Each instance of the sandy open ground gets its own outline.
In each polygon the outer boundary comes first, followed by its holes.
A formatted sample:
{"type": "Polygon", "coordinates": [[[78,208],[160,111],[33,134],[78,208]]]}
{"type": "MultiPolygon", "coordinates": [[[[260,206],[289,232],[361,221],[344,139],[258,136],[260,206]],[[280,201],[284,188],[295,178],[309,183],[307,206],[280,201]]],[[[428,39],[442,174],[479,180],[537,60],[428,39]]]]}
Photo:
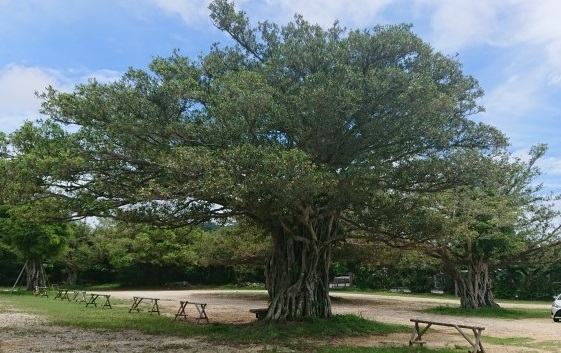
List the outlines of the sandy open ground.
{"type": "MultiPolygon", "coordinates": [[[[503,319],[447,317],[414,312],[418,309],[438,305],[458,305],[458,301],[439,298],[422,298],[403,296],[389,296],[334,292],[333,310],[335,314],[353,314],[377,321],[409,325],[413,328],[410,318],[423,318],[483,326],[483,346],[487,352],[523,353],[561,352],[561,323],[555,323],[549,319],[503,319]],[[498,345],[496,341],[505,341],[507,345],[498,345]]],[[[210,345],[201,340],[141,334],[135,331],[113,332],[86,331],[49,325],[45,319],[11,310],[0,310],[0,353],[33,352],[141,352],[146,353],[163,351],[171,353],[180,352],[246,352],[283,351],[282,347],[234,347],[210,345]]],[[[211,323],[242,323],[254,321],[255,317],[248,309],[266,307],[266,293],[261,291],[215,290],[167,290],[163,291],[117,291],[107,292],[113,298],[131,300],[135,296],[159,298],[161,314],[173,318],[179,307],[179,300],[185,300],[208,303],[206,310],[211,323]]],[[[469,344],[454,328],[436,326],[423,337],[428,348],[446,347],[459,348],[458,352],[467,351],[469,344]]],[[[332,343],[358,346],[407,345],[410,334],[395,334],[382,337],[377,336],[347,339],[332,343]]],[[[549,312],[549,304],[506,304],[502,307],[533,307],[549,312]]],[[[188,314],[196,316],[195,307],[188,307],[188,314]]],[[[5,303],[0,302],[0,309],[4,309],[5,303]]]]}

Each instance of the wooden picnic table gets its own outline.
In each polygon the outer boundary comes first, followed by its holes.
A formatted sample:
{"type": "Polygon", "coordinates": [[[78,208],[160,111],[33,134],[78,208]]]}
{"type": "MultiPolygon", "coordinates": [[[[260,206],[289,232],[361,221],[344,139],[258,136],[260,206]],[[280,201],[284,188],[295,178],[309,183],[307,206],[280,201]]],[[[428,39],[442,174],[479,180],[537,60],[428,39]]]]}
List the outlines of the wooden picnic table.
{"type": "Polygon", "coordinates": [[[69,289],[59,289],[61,288],[57,289],[57,293],[55,297],[54,296],[54,300],[58,299],[62,300],[60,301],[67,299],[65,300],[71,301],[71,300],[68,294],[69,289]]]}
{"type": "Polygon", "coordinates": [[[209,321],[208,317],[206,313],[206,303],[194,302],[183,300],[185,301],[180,301],[180,306],[176,314],[175,315],[175,319],[177,319],[177,317],[182,317],[186,319],[188,315],[185,310],[186,310],[187,305],[193,305],[196,309],[198,313],[198,316],[196,317],[196,321],[198,324],[201,320],[205,320],[208,325],[209,321]]]}
{"type": "Polygon", "coordinates": [[[485,352],[482,345],[481,338],[482,332],[485,328],[483,326],[451,323],[431,320],[415,319],[409,320],[415,324],[409,341],[409,345],[418,344],[422,346],[426,342],[422,340],[423,333],[424,335],[430,326],[437,325],[455,328],[467,341],[471,345],[472,349],[470,352],[474,353],[485,352]],[[475,339],[473,340],[461,329],[468,329],[472,330],[475,339]],[[419,325],[421,323],[426,325],[422,330],[419,325]]]}
{"type": "Polygon", "coordinates": [[[75,291],[72,292],[74,293],[72,298],[70,299],[78,302],[87,302],[86,295],[86,291],[73,290],[75,291]]]}
{"type": "Polygon", "coordinates": [[[160,309],[159,311],[158,301],[161,299],[155,298],[137,297],[133,297],[133,302],[131,306],[131,308],[129,308],[129,314],[133,309],[140,313],[140,310],[139,305],[140,305],[142,301],[150,301],[151,306],[148,310],[151,316],[152,313],[156,313],[160,316],[160,309]]]}
{"type": "Polygon", "coordinates": [[[44,286],[35,286],[35,289],[33,293],[36,296],[43,296],[48,297],[48,288],[44,286]]]}
{"type": "Polygon", "coordinates": [[[97,299],[100,297],[104,298],[104,302],[102,306],[101,307],[103,308],[108,307],[112,310],[112,307],[109,300],[110,296],[111,295],[106,294],[94,293],[90,293],[90,297],[88,301],[86,303],[86,307],[90,306],[88,305],[93,305],[97,308],[97,299]]]}
{"type": "Polygon", "coordinates": [[[252,313],[254,313],[258,321],[264,319],[266,316],[268,312],[268,308],[258,308],[254,309],[250,309],[249,311],[252,313]]]}

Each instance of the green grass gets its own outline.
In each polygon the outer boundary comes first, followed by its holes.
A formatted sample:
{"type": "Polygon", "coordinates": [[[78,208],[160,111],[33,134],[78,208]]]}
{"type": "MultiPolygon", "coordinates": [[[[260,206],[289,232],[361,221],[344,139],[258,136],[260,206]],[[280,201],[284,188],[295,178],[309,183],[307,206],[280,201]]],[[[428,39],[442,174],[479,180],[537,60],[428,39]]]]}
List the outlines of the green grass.
{"type": "Polygon", "coordinates": [[[404,347],[353,347],[339,347],[325,346],[318,349],[313,352],[322,353],[430,353],[455,353],[464,352],[464,350],[452,349],[448,348],[440,349],[430,349],[423,347],[413,346],[415,347],[402,346],[404,347]]]}
{"type": "Polygon", "coordinates": [[[547,310],[539,309],[526,309],[504,308],[488,308],[486,307],[473,310],[443,305],[421,310],[419,311],[434,314],[464,317],[498,318],[509,319],[536,319],[549,318],[549,313],[547,310]]]}
{"type": "Polygon", "coordinates": [[[526,347],[536,349],[542,349],[548,351],[554,352],[558,351],[559,345],[559,341],[549,340],[551,341],[538,341],[538,342],[531,338],[513,337],[504,338],[492,337],[486,336],[488,337],[484,337],[484,342],[496,345],[526,347]]]}

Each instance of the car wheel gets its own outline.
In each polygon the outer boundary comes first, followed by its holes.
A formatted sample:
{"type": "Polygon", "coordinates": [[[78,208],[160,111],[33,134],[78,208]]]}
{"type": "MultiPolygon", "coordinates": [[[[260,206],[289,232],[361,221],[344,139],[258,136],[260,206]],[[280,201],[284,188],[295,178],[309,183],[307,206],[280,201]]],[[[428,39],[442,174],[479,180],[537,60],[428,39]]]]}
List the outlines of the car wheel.
{"type": "Polygon", "coordinates": [[[554,322],[559,322],[561,318],[555,317],[553,319],[554,322]]]}

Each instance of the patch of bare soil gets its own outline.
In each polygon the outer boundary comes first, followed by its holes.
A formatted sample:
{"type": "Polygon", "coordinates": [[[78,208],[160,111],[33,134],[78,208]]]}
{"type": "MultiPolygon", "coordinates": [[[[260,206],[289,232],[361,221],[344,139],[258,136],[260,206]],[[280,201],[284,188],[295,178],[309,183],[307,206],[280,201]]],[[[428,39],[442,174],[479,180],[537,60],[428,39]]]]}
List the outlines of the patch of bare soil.
{"type": "MultiPolygon", "coordinates": [[[[263,352],[272,351],[272,347],[233,347],[212,345],[202,340],[143,334],[132,330],[119,332],[82,330],[64,327],[51,326],[45,319],[7,310],[0,301],[0,353],[47,352],[162,352],[263,352]]],[[[483,346],[487,352],[528,353],[561,352],[560,324],[548,319],[522,319],[518,320],[479,318],[471,319],[430,315],[414,311],[421,308],[446,303],[454,305],[458,301],[444,301],[440,299],[355,294],[351,293],[332,293],[334,314],[353,314],[377,321],[407,325],[413,327],[410,318],[422,318],[484,326],[483,337],[483,346]]],[[[211,323],[223,323],[240,324],[254,321],[255,317],[248,309],[267,307],[266,293],[258,291],[225,291],[176,290],[172,291],[129,291],[107,292],[113,298],[132,300],[134,295],[160,299],[160,309],[163,315],[173,318],[179,307],[179,299],[207,303],[206,310],[211,323]]],[[[466,351],[471,346],[454,328],[434,326],[423,337],[427,347],[432,348],[448,347],[466,351]]],[[[386,336],[355,337],[322,342],[322,344],[331,344],[353,346],[406,346],[411,334],[393,334],[386,336]]],[[[197,315],[194,307],[188,308],[190,319],[197,315]]],[[[547,312],[549,305],[531,305],[547,312]]],[[[275,346],[275,351],[289,351],[275,346]]]]}

